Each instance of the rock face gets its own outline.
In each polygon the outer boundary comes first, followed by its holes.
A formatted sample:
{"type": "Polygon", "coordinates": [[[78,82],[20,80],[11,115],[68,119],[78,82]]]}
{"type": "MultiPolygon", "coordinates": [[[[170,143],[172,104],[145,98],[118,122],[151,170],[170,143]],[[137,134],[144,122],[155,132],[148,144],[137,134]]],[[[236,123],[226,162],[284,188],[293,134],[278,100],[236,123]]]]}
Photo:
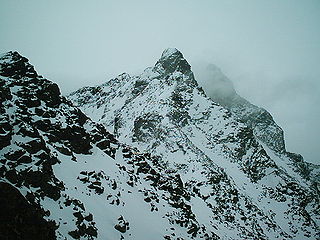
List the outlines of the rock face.
{"type": "MultiPolygon", "coordinates": [[[[308,180],[310,176],[302,158],[285,152],[282,129],[278,127],[268,112],[251,104],[236,94],[234,89],[229,90],[222,86],[230,95],[230,99],[225,99],[218,95],[216,99],[208,98],[195,79],[190,66],[177,49],[166,49],[154,67],[146,69],[141,75],[135,76],[123,74],[99,86],[81,88],[68,97],[89,116],[96,121],[103,123],[108,130],[114,133],[119,140],[144,151],[160,157],[158,161],[170,171],[179,175],[182,184],[191,194],[187,201],[191,203],[191,208],[205,228],[216,234],[219,239],[275,239],[279,237],[285,239],[316,238],[319,234],[319,220],[317,207],[319,203],[318,185],[308,180]]],[[[225,78],[221,76],[221,80],[232,86],[225,78]]]]}
{"type": "Polygon", "coordinates": [[[4,240],[17,239],[40,239],[47,240],[56,239],[55,233],[56,227],[54,223],[45,221],[42,217],[46,214],[40,210],[35,206],[31,205],[21,194],[17,189],[10,184],[2,182],[0,182],[0,204],[1,208],[0,217],[0,238],[4,240]]]}
{"type": "MultiPolygon", "coordinates": [[[[27,59],[14,52],[0,55],[0,198],[1,206],[11,211],[1,211],[0,237],[4,239],[203,239],[315,239],[319,236],[319,195],[314,184],[301,175],[291,163],[291,158],[276,154],[257,140],[253,130],[235,118],[232,113],[206,96],[195,80],[189,64],[177,49],[167,49],[154,67],[135,77],[124,74],[100,86],[80,89],[69,97],[81,110],[60,94],[59,87],[54,83],[38,75],[27,59]]],[[[297,154],[297,162],[304,162],[297,154]]]]}

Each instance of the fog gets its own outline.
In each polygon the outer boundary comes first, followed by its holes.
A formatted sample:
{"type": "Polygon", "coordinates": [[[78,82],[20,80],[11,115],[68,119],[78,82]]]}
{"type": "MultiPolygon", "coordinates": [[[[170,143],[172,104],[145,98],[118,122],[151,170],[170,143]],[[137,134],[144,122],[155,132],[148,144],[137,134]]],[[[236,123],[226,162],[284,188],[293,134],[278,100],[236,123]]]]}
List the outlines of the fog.
{"type": "Polygon", "coordinates": [[[74,0],[65,1],[59,0],[54,1],[32,0],[27,1],[9,0],[0,0],[0,52],[15,50],[28,57],[39,73],[58,83],[64,95],[82,86],[99,84],[123,72],[136,74],[155,63],[165,48],[176,47],[181,51],[192,66],[202,61],[215,64],[232,82],[239,95],[268,110],[285,132],[286,144],[289,151],[301,153],[307,161],[319,163],[318,142],[320,131],[318,124],[320,115],[319,106],[320,80],[320,1],[276,0],[265,1],[261,0],[216,1],[208,0],[196,1],[192,0],[134,1],[117,0],[113,1],[103,0],[88,1],[74,0]]]}

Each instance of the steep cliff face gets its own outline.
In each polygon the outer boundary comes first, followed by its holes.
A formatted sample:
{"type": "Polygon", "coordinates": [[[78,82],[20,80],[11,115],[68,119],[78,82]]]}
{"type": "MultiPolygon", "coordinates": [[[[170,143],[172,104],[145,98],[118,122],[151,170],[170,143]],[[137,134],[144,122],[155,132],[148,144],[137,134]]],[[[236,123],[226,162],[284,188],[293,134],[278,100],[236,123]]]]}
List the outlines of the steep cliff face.
{"type": "MultiPolygon", "coordinates": [[[[282,129],[276,125],[268,112],[253,105],[241,98],[223,102],[224,99],[212,99],[207,97],[195,79],[190,66],[181,53],[175,49],[166,49],[154,67],[146,69],[141,75],[135,76],[123,74],[99,86],[82,88],[68,96],[84,112],[94,120],[101,123],[121,141],[147,152],[160,156],[158,162],[169,171],[179,174],[183,184],[196,194],[189,200],[193,209],[203,221],[204,225],[222,239],[271,239],[282,238],[286,239],[315,238],[319,233],[319,220],[317,207],[319,203],[319,196],[315,190],[317,186],[311,182],[297,169],[296,165],[285,152],[282,129]]],[[[302,159],[298,159],[298,163],[305,164],[302,159]]]]}

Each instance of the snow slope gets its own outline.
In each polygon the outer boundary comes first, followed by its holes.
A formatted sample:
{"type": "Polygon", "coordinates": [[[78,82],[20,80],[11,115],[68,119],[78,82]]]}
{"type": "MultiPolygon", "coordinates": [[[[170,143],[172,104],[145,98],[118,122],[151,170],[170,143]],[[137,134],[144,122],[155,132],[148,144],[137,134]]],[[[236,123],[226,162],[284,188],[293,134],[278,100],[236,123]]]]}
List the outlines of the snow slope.
{"type": "Polygon", "coordinates": [[[166,49],[154,67],[148,68],[139,76],[120,75],[99,86],[82,88],[68,96],[84,112],[94,120],[104,124],[107,129],[115,134],[118,139],[145,152],[160,156],[159,163],[171,171],[179,174],[185,186],[196,193],[195,198],[191,198],[192,208],[208,229],[213,230],[221,239],[316,239],[319,234],[319,215],[318,211],[319,197],[314,183],[308,180],[293,167],[291,159],[280,152],[275,152],[263,139],[258,137],[253,128],[242,121],[233,113],[206,96],[195,80],[191,67],[180,52],[175,49],[166,49]]]}
{"type": "MultiPolygon", "coordinates": [[[[10,185],[21,193],[29,204],[24,208],[37,209],[53,228],[57,239],[167,239],[174,236],[186,239],[195,236],[214,240],[215,234],[205,227],[194,215],[189,201],[190,195],[185,189],[178,174],[166,172],[150,154],[141,154],[136,150],[118,142],[103,126],[92,121],[61,95],[57,85],[37,75],[27,60],[15,52],[9,52],[0,59],[1,109],[1,118],[0,123],[1,131],[0,172],[1,182],[10,185]]],[[[14,238],[24,239],[21,228],[12,226],[15,230],[14,238]]],[[[27,232],[34,239],[44,239],[45,236],[27,232]]],[[[4,229],[2,224],[6,221],[1,221],[0,229],[4,229]]]]}
{"type": "Polygon", "coordinates": [[[12,227],[11,237],[18,239],[179,239],[319,239],[319,196],[311,182],[304,178],[287,164],[287,159],[275,153],[256,139],[251,128],[240,122],[226,109],[207,98],[194,79],[190,66],[177,49],[168,49],[153,68],[149,68],[139,76],[133,77],[123,74],[101,86],[81,89],[70,97],[90,118],[61,94],[56,84],[38,75],[27,59],[12,51],[0,56],[0,186],[6,186],[12,194],[8,195],[9,201],[0,200],[4,209],[10,208],[19,220],[7,226],[4,215],[0,224],[0,236],[8,237],[5,227],[12,227]],[[17,222],[26,221],[13,203],[22,202],[23,212],[32,212],[41,219],[41,231],[23,228],[17,222]],[[44,235],[43,229],[53,232],[55,236],[44,235]],[[20,201],[14,201],[15,196],[19,196],[20,201]]]}

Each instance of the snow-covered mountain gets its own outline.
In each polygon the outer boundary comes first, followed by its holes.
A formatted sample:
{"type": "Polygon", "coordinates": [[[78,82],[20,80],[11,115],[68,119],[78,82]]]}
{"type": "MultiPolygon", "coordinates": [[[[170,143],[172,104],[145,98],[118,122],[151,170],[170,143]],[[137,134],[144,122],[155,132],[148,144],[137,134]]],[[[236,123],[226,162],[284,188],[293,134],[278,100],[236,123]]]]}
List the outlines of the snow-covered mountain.
{"type": "Polygon", "coordinates": [[[236,118],[254,130],[255,137],[263,142],[271,149],[281,153],[285,152],[285,146],[283,130],[276,124],[269,112],[262,108],[255,106],[237,94],[232,83],[221,71],[218,67],[212,64],[208,64],[206,67],[202,66],[199,82],[203,83],[208,96],[216,102],[231,111],[236,118]],[[204,80],[200,78],[206,78],[204,80]]]}
{"type": "MultiPolygon", "coordinates": [[[[300,222],[303,218],[297,217],[296,204],[291,204],[301,197],[299,193],[294,194],[292,189],[284,197],[278,198],[274,196],[287,192],[280,189],[290,189],[291,184],[314,194],[311,186],[317,187],[313,182],[309,182],[307,177],[297,167],[292,157],[285,153],[282,129],[276,125],[271,116],[266,110],[256,107],[237,95],[237,101],[233,104],[208,98],[198,85],[191,70],[191,66],[177,49],[166,49],[154,67],[148,68],[139,76],[131,76],[123,74],[99,86],[82,88],[68,97],[89,116],[96,121],[103,123],[121,141],[145,151],[161,157],[161,164],[179,173],[185,184],[196,185],[200,182],[199,191],[200,195],[206,204],[212,207],[215,217],[207,219],[206,226],[217,226],[216,232],[221,236],[226,236],[236,239],[244,232],[248,238],[250,234],[260,232],[261,236],[271,239],[281,235],[299,239],[304,231],[297,226],[305,225],[300,222]],[[233,196],[224,196],[225,193],[234,191],[245,199],[250,199],[251,203],[261,211],[261,217],[249,217],[244,219],[238,210],[247,216],[245,204],[247,200],[232,202],[233,196]],[[218,180],[210,183],[212,171],[219,172],[226,177],[228,183],[222,183],[218,180]],[[273,229],[268,226],[266,219],[275,224],[273,229]],[[228,221],[228,216],[232,216],[231,225],[228,221]],[[225,187],[216,186],[221,184],[225,187]],[[224,203],[219,202],[222,198],[224,203]]],[[[310,218],[316,222],[318,217],[316,212],[310,211],[310,218]]],[[[299,159],[304,167],[303,160],[299,159]]]]}
{"type": "Polygon", "coordinates": [[[318,186],[299,171],[287,154],[274,150],[262,139],[256,135],[253,127],[242,121],[230,110],[207,97],[194,78],[190,65],[176,49],[167,49],[156,64],[138,76],[121,75],[100,86],[83,88],[69,96],[69,100],[61,95],[57,85],[37,74],[27,59],[12,51],[0,56],[0,193],[1,212],[0,217],[0,239],[196,239],[316,239],[320,237],[319,222],[319,197],[318,186]],[[80,107],[74,106],[70,100],[80,107]]]}
{"type": "Polygon", "coordinates": [[[256,138],[265,144],[270,149],[274,151],[275,153],[289,157],[291,160],[291,165],[304,177],[312,180],[316,183],[320,182],[318,166],[303,161],[303,157],[299,154],[287,152],[285,147],[284,132],[276,123],[270,113],[264,109],[250,103],[250,102],[238,95],[231,82],[221,71],[218,67],[212,64],[204,65],[200,69],[199,81],[206,90],[206,94],[217,103],[229,110],[237,120],[244,123],[248,126],[253,129],[253,133],[256,138]]]}

